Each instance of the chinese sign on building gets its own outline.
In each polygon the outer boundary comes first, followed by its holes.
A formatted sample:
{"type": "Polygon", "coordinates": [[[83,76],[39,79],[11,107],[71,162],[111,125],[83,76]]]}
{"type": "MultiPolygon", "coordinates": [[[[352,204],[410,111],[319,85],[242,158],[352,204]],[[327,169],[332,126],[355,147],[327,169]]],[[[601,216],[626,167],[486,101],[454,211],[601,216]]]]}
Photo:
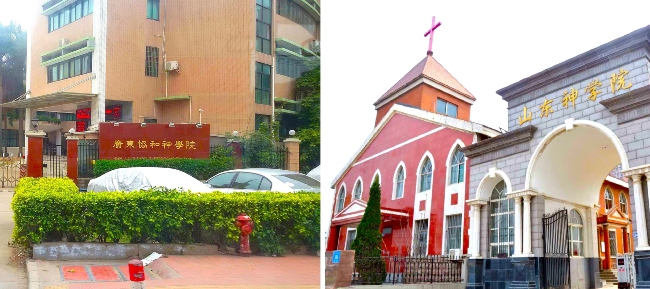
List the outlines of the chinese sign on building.
{"type": "Polygon", "coordinates": [[[143,128],[140,123],[120,123],[117,127],[112,123],[101,123],[99,127],[99,143],[100,159],[131,158],[208,158],[210,151],[210,130],[209,125],[205,124],[200,128],[193,124],[177,124],[172,127],[166,124],[148,124],[143,128]]]}

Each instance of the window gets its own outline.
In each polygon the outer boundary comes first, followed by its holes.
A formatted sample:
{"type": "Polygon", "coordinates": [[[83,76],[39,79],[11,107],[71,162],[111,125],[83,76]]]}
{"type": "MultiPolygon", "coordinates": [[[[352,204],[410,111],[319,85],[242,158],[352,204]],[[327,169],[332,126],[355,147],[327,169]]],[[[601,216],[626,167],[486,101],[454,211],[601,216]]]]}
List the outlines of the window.
{"type": "Polygon", "coordinates": [[[285,56],[276,56],[276,70],[278,74],[286,76],[293,78],[298,78],[310,70],[304,63],[304,62],[298,59],[292,58],[285,56]]]}
{"type": "Polygon", "coordinates": [[[59,113],[59,119],[62,121],[76,121],[76,114],[74,113],[59,113]]]}
{"type": "Polygon", "coordinates": [[[616,231],[614,230],[608,232],[609,236],[610,254],[610,256],[615,257],[617,256],[617,250],[616,235],[616,231]]]}
{"type": "Polygon", "coordinates": [[[404,193],[404,180],[405,176],[404,174],[404,170],[402,166],[401,165],[398,169],[395,179],[395,190],[394,197],[395,199],[402,198],[404,193]]]}
{"type": "Polygon", "coordinates": [[[362,193],[362,185],[360,180],[358,180],[355,186],[354,191],[354,199],[361,199],[362,193]]]}
{"type": "Polygon", "coordinates": [[[627,214],[627,202],[624,191],[621,191],[619,197],[619,202],[620,206],[619,206],[622,213],[627,214]]]}
{"type": "Polygon", "coordinates": [[[344,206],[345,196],[346,192],[345,191],[345,187],[342,186],[339,191],[337,202],[336,212],[338,213],[338,212],[342,211],[344,206]]]}
{"type": "Polygon", "coordinates": [[[157,47],[153,47],[147,46],[146,49],[146,55],[145,72],[145,76],[158,77],[158,70],[159,62],[158,53],[158,49],[157,47]]]}
{"type": "Polygon", "coordinates": [[[263,177],[260,175],[252,173],[240,172],[235,179],[234,184],[233,182],[232,188],[238,190],[257,190],[259,187],[263,177]]]}
{"type": "Polygon", "coordinates": [[[84,55],[76,57],[51,65],[47,67],[47,71],[48,83],[54,82],[65,79],[88,73],[92,71],[92,52],[84,55]]]}
{"type": "Polygon", "coordinates": [[[465,160],[464,153],[457,149],[456,150],[453,156],[451,166],[451,172],[450,184],[454,184],[464,182],[465,162],[465,160]]]}
{"type": "Polygon", "coordinates": [[[605,191],[604,197],[605,199],[605,207],[607,211],[613,207],[613,195],[609,188],[607,187],[605,191]]]}
{"type": "Polygon", "coordinates": [[[255,130],[259,130],[262,125],[266,125],[268,127],[270,123],[271,117],[268,115],[255,114],[255,130]]]}
{"type": "Polygon", "coordinates": [[[49,14],[48,32],[51,32],[71,23],[84,17],[93,12],[93,0],[78,0],[66,6],[60,10],[50,15],[49,14]]]}
{"type": "Polygon", "coordinates": [[[271,15],[271,0],[256,0],[256,51],[260,52],[271,55],[271,22],[272,24],[271,15]]]}
{"type": "Polygon", "coordinates": [[[505,182],[501,181],[493,189],[489,204],[490,208],[490,217],[488,221],[489,222],[490,257],[499,257],[499,258],[511,256],[513,254],[514,246],[514,200],[506,198],[506,189],[505,182]]]}
{"type": "Polygon", "coordinates": [[[443,114],[452,117],[457,117],[457,106],[441,99],[437,99],[436,110],[437,113],[443,114]]]}
{"type": "Polygon", "coordinates": [[[272,183],[267,178],[263,178],[260,184],[259,190],[262,191],[271,191],[272,187],[272,183]]]}
{"type": "Polygon", "coordinates": [[[4,129],[2,130],[2,134],[3,146],[6,147],[18,147],[18,130],[8,129],[4,129]]]}
{"type": "Polygon", "coordinates": [[[278,15],[280,15],[300,25],[310,33],[314,36],[316,35],[317,25],[317,21],[307,11],[291,0],[278,0],[277,5],[278,6],[277,11],[278,15]]]}
{"type": "Polygon", "coordinates": [[[581,216],[575,209],[572,209],[569,214],[569,218],[568,223],[570,231],[570,245],[572,256],[583,256],[583,236],[582,238],[583,222],[581,216]]]}
{"type": "Polygon", "coordinates": [[[461,231],[462,223],[462,214],[457,214],[455,215],[451,215],[446,217],[447,231],[447,251],[449,254],[449,250],[457,249],[461,249],[461,245],[462,229],[461,231]]]}
{"type": "Polygon", "coordinates": [[[345,250],[351,250],[352,248],[352,244],[356,237],[356,229],[349,229],[348,232],[346,242],[345,250]]]}
{"type": "Polygon", "coordinates": [[[214,188],[230,188],[230,186],[232,182],[232,180],[236,173],[234,172],[230,172],[221,174],[215,176],[206,182],[209,184],[214,188]]]}
{"type": "Polygon", "coordinates": [[[423,220],[419,220],[415,221],[415,228],[416,228],[415,232],[413,250],[413,255],[418,256],[427,254],[428,236],[428,218],[423,220]]]}
{"type": "Polygon", "coordinates": [[[257,62],[256,63],[255,91],[255,103],[262,104],[270,105],[271,101],[271,66],[257,62]]]}
{"type": "Polygon", "coordinates": [[[422,167],[420,174],[420,192],[425,192],[423,191],[431,190],[432,182],[432,164],[429,158],[427,156],[424,163],[422,167]]]}
{"type": "Polygon", "coordinates": [[[316,180],[301,174],[284,174],[280,175],[274,175],[274,177],[284,183],[293,183],[293,190],[310,190],[316,188],[320,188],[320,182],[316,180]]]}
{"type": "Polygon", "coordinates": [[[147,19],[158,20],[159,20],[159,9],[160,7],[159,0],[147,0],[147,19]]]}

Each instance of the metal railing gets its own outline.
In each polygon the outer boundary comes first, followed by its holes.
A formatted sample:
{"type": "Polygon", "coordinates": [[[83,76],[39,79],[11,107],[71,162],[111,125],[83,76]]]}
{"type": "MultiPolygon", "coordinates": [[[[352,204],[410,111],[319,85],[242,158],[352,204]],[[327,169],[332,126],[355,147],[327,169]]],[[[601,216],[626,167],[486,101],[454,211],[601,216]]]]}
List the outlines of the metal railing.
{"type": "Polygon", "coordinates": [[[426,256],[389,256],[377,257],[355,258],[355,266],[352,278],[352,284],[395,284],[453,282],[463,282],[463,268],[466,256],[430,255],[426,256]]]}

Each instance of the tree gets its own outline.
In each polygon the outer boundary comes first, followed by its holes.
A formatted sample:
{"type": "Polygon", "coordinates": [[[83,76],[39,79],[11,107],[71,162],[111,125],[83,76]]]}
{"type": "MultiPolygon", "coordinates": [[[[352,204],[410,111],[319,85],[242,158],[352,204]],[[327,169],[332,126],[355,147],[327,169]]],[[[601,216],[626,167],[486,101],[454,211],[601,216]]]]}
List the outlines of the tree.
{"type": "Polygon", "coordinates": [[[267,168],[284,169],[283,164],[284,154],[278,150],[275,144],[276,139],[269,125],[261,124],[259,129],[248,133],[243,137],[241,139],[244,151],[243,158],[243,163],[244,167],[267,168]]]}
{"type": "Polygon", "coordinates": [[[315,68],[297,79],[296,84],[297,93],[305,96],[301,104],[300,114],[298,118],[297,137],[301,140],[300,147],[300,167],[302,171],[307,172],[320,165],[320,67],[315,68]]]}
{"type": "Polygon", "coordinates": [[[381,248],[382,236],[380,231],[381,219],[380,207],[381,197],[381,190],[378,182],[376,179],[372,184],[370,191],[370,195],[365,212],[357,229],[357,235],[352,244],[352,249],[355,250],[355,265],[359,273],[359,280],[364,284],[382,284],[386,277],[386,268],[385,263],[381,257],[381,248]]]}
{"type": "MultiPolygon", "coordinates": [[[[4,103],[15,99],[25,93],[27,43],[27,36],[25,31],[17,24],[12,22],[6,26],[0,25],[0,78],[3,92],[0,96],[0,103],[4,103]]],[[[10,110],[2,109],[2,122],[6,128],[7,121],[13,125],[13,121],[19,118],[17,110],[10,110]]],[[[19,136],[20,145],[18,146],[22,147],[22,132],[19,136]]],[[[2,134],[0,134],[0,145],[2,145],[2,134]]]]}

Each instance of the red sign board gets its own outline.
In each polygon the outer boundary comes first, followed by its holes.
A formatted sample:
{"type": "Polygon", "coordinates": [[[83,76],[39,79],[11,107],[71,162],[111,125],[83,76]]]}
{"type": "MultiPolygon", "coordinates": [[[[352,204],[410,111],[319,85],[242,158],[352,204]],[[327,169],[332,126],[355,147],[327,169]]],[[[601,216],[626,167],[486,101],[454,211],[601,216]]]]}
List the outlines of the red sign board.
{"type": "Polygon", "coordinates": [[[79,120],[89,119],[91,118],[90,114],[91,110],[90,108],[87,108],[83,109],[77,109],[76,114],[76,119],[79,120]]]}
{"type": "Polygon", "coordinates": [[[112,123],[100,123],[99,128],[99,159],[131,158],[209,158],[210,150],[210,128],[208,124],[204,124],[199,128],[194,124],[175,124],[174,128],[166,124],[147,124],[143,128],[140,123],[121,123],[117,126],[112,123]]]}

